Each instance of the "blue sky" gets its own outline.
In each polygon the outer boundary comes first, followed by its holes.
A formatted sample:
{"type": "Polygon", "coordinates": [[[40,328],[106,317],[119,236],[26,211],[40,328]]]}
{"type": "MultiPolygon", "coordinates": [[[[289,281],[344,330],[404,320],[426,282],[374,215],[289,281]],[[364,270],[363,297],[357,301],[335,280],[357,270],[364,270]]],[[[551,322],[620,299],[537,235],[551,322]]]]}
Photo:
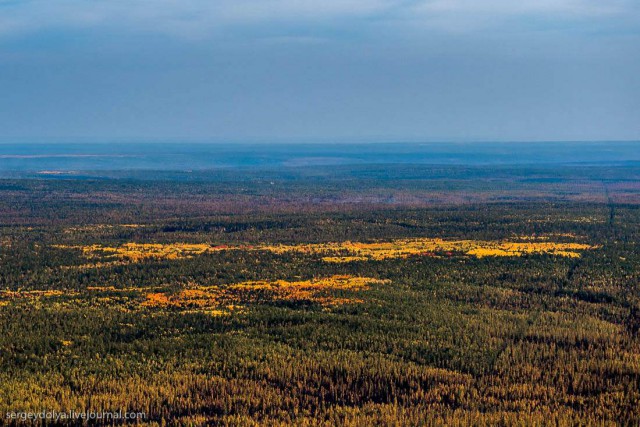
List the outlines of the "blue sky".
{"type": "Polygon", "coordinates": [[[0,0],[0,140],[95,138],[242,140],[595,140],[640,139],[640,3],[636,0],[518,0],[366,0],[208,0],[0,0]]]}

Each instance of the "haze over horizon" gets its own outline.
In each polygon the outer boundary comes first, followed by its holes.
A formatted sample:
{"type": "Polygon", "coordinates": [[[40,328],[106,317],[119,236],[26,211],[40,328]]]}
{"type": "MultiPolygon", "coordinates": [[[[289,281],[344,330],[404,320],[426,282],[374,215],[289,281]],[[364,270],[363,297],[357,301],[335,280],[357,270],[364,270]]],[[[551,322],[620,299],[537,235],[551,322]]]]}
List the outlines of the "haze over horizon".
{"type": "Polygon", "coordinates": [[[630,0],[616,0],[604,4],[595,0],[519,1],[421,0],[327,1],[319,5],[309,1],[278,0],[160,1],[155,2],[112,0],[0,0],[0,140],[107,139],[280,140],[343,140],[347,141],[432,140],[640,140],[640,4],[630,0]]]}

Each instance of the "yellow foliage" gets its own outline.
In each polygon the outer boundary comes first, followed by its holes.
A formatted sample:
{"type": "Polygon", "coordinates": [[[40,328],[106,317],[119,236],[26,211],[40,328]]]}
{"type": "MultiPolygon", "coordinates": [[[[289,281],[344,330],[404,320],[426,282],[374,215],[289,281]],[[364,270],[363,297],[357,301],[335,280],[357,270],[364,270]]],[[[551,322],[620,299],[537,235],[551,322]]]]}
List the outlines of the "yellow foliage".
{"type": "MultiPolygon", "coordinates": [[[[279,280],[270,282],[264,281],[251,281],[232,285],[228,288],[231,292],[244,291],[259,291],[267,293],[267,298],[276,301],[307,301],[319,303],[323,305],[339,305],[347,303],[356,303],[362,301],[350,298],[340,298],[330,295],[329,291],[343,290],[344,291],[359,291],[368,289],[369,285],[374,284],[386,284],[390,281],[364,277],[357,277],[346,275],[335,275],[330,277],[301,281],[291,281],[279,280]]],[[[247,297],[252,298],[248,294],[247,297]]]]}
{"type": "Polygon", "coordinates": [[[364,256],[346,256],[342,257],[336,256],[331,256],[327,257],[322,257],[323,261],[331,263],[345,263],[357,261],[366,261],[368,258],[364,256]]]}
{"type": "MultiPolygon", "coordinates": [[[[426,256],[437,257],[441,254],[462,254],[478,258],[503,256],[516,257],[528,254],[547,254],[565,257],[579,257],[581,251],[597,248],[588,244],[555,242],[547,241],[548,237],[520,238],[520,242],[508,241],[451,240],[436,238],[400,239],[389,241],[381,241],[365,243],[348,241],[311,244],[250,246],[216,246],[205,244],[171,243],[166,244],[156,243],[127,243],[114,247],[98,245],[80,246],[56,246],[60,248],[71,248],[80,249],[86,258],[104,257],[117,259],[121,262],[139,262],[149,259],[163,259],[174,260],[188,258],[202,254],[225,250],[268,251],[277,254],[282,254],[292,252],[322,256],[323,261],[331,263],[343,263],[356,261],[379,260],[417,256],[426,256]]],[[[94,267],[115,265],[114,263],[93,263],[94,267]]],[[[72,268],[86,268],[90,265],[75,266],[72,268]]]]}
{"type": "Polygon", "coordinates": [[[323,257],[324,262],[335,262],[333,263],[370,260],[381,260],[393,258],[405,258],[411,256],[434,256],[438,253],[457,253],[480,258],[490,256],[521,256],[527,254],[548,254],[567,257],[579,257],[582,250],[594,249],[594,247],[586,244],[574,243],[562,243],[531,241],[523,242],[464,240],[450,240],[422,238],[416,239],[401,239],[384,242],[362,243],[355,242],[325,243],[319,244],[266,246],[261,249],[277,253],[296,252],[315,254],[332,254],[323,257]]]}
{"type": "MultiPolygon", "coordinates": [[[[208,252],[212,252],[226,249],[226,246],[213,246],[206,244],[198,244],[176,243],[169,244],[151,243],[126,243],[116,247],[105,246],[96,244],[85,246],[72,246],[56,245],[55,247],[66,249],[80,249],[85,257],[90,258],[94,258],[98,256],[104,256],[108,258],[115,258],[133,262],[137,262],[149,259],[177,259],[188,258],[208,252]]],[[[105,263],[105,266],[113,264],[105,263]]]]}
{"type": "Polygon", "coordinates": [[[9,300],[7,299],[28,298],[34,298],[45,297],[60,296],[66,293],[62,291],[58,290],[38,290],[22,291],[18,291],[2,290],[0,293],[0,299],[9,300]]]}

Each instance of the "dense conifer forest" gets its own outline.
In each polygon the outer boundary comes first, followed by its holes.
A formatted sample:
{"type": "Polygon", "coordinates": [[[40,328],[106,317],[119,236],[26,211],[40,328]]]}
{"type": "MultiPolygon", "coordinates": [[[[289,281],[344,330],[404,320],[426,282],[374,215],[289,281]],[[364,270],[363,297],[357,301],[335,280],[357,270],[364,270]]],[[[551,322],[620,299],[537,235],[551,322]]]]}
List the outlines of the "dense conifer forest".
{"type": "MultiPolygon", "coordinates": [[[[47,176],[14,176],[0,180],[0,413],[5,424],[42,425],[42,420],[12,420],[5,417],[9,412],[74,411],[127,411],[144,413],[143,425],[297,425],[302,426],[431,425],[638,425],[640,418],[640,170],[635,166],[549,168],[388,166],[374,166],[179,173],[157,172],[108,172],[47,176]]],[[[102,419],[90,423],[117,425],[125,421],[102,419]]]]}

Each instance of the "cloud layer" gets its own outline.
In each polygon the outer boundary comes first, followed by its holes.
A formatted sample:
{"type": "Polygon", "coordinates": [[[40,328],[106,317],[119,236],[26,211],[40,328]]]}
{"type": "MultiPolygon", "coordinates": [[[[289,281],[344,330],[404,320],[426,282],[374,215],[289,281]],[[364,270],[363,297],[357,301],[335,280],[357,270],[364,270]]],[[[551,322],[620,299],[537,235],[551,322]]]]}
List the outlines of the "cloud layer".
{"type": "Polygon", "coordinates": [[[510,20],[547,20],[566,22],[589,20],[624,19],[626,25],[637,24],[639,10],[631,0],[611,0],[606,2],[590,0],[395,0],[247,0],[0,0],[0,35],[5,37],[22,35],[44,30],[92,30],[104,28],[120,31],[161,33],[186,37],[204,37],[230,29],[276,25],[293,25],[304,27],[321,25],[342,26],[349,28],[363,28],[381,22],[397,24],[396,29],[432,30],[463,32],[499,26],[510,20]]]}
{"type": "Polygon", "coordinates": [[[429,139],[640,139],[640,2],[636,0],[110,0],[0,0],[0,139],[14,137],[134,137],[167,138],[175,136],[222,139],[338,138],[429,139]]]}

